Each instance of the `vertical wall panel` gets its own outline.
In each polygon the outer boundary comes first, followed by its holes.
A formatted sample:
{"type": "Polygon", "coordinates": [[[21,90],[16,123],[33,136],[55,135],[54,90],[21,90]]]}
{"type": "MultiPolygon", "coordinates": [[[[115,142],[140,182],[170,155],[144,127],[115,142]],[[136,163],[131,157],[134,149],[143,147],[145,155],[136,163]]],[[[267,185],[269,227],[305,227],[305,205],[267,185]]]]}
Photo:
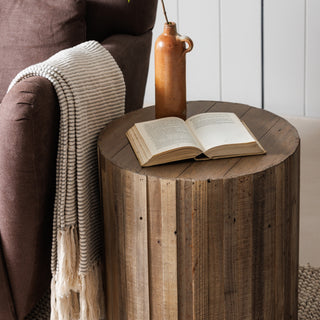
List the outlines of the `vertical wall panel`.
{"type": "MultiPolygon", "coordinates": [[[[261,19],[261,0],[203,0],[197,4],[192,0],[167,0],[166,3],[169,20],[177,22],[178,32],[189,36],[194,40],[194,50],[187,54],[187,100],[200,100],[205,99],[231,101],[250,104],[261,108],[262,102],[261,19]]],[[[320,54],[319,38],[320,34],[320,2],[316,0],[264,0],[264,105],[266,109],[279,114],[304,116],[320,117],[320,63],[318,58],[320,54]]],[[[162,31],[165,20],[163,15],[160,1],[159,1],[156,25],[155,24],[149,73],[144,104],[149,105],[154,104],[154,46],[155,40],[162,31]]]]}
{"type": "Polygon", "coordinates": [[[222,96],[223,101],[241,102],[261,108],[261,1],[255,0],[221,0],[221,74],[222,96]]]}
{"type": "Polygon", "coordinates": [[[192,51],[188,53],[186,57],[187,79],[187,100],[220,100],[220,75],[219,56],[220,52],[219,45],[219,0],[202,0],[200,3],[193,0],[179,0],[179,18],[178,31],[180,34],[189,36],[194,41],[194,47],[192,51]]]}
{"type": "MultiPolygon", "coordinates": [[[[155,101],[155,89],[154,85],[155,81],[154,62],[154,49],[155,41],[159,35],[163,32],[163,28],[165,21],[165,16],[164,18],[161,2],[162,1],[158,0],[158,6],[157,11],[156,22],[153,31],[153,37],[151,53],[150,57],[149,72],[147,82],[145,95],[144,102],[144,106],[154,105],[155,101]]],[[[169,0],[165,1],[165,2],[168,19],[171,21],[177,22],[178,18],[178,5],[177,0],[169,0]]]]}
{"type": "Polygon", "coordinates": [[[264,0],[264,32],[265,82],[265,108],[276,113],[291,115],[304,115],[304,70],[305,58],[304,54],[305,36],[305,0],[264,0]]]}
{"type": "Polygon", "coordinates": [[[307,4],[306,11],[306,116],[311,117],[320,117],[320,48],[320,0],[310,0],[305,3],[307,4]]]}

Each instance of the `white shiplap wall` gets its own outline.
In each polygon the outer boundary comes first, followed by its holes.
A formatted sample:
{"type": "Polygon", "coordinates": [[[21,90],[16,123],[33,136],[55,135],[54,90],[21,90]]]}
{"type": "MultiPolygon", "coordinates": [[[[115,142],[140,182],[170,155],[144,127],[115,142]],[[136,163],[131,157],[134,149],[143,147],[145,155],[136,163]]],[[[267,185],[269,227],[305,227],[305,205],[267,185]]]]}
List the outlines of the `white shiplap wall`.
{"type": "MultiPolygon", "coordinates": [[[[167,0],[166,4],[169,20],[177,22],[178,33],[190,36],[194,42],[194,48],[187,56],[187,100],[209,99],[244,103],[258,107],[262,107],[278,114],[314,117],[320,117],[320,0],[201,0],[196,3],[192,0],[167,0]]],[[[154,42],[158,35],[162,32],[164,20],[159,0],[159,4],[152,48],[149,73],[145,98],[145,105],[154,104],[154,57],[153,52],[154,42]]]]}
{"type": "Polygon", "coordinates": [[[264,87],[265,93],[265,108],[273,112],[278,113],[296,115],[300,116],[304,114],[304,74],[304,51],[305,53],[304,43],[305,9],[304,0],[265,0],[264,7],[264,49],[265,59],[264,57],[265,83],[264,87]]]}
{"type": "Polygon", "coordinates": [[[187,92],[189,100],[220,100],[220,58],[219,47],[220,31],[219,8],[219,0],[202,0],[201,7],[195,10],[194,0],[184,0],[179,2],[179,15],[178,32],[188,36],[194,41],[194,47],[192,51],[186,55],[187,63],[187,92]]]}
{"type": "Polygon", "coordinates": [[[229,101],[238,101],[259,107],[261,107],[261,10],[260,1],[254,0],[223,0],[221,3],[220,17],[221,15],[221,74],[222,100],[229,101]]]}
{"type": "Polygon", "coordinates": [[[306,62],[305,69],[306,67],[305,88],[305,109],[306,115],[313,117],[320,117],[320,0],[308,0],[306,3],[306,29],[305,36],[306,62]]]}

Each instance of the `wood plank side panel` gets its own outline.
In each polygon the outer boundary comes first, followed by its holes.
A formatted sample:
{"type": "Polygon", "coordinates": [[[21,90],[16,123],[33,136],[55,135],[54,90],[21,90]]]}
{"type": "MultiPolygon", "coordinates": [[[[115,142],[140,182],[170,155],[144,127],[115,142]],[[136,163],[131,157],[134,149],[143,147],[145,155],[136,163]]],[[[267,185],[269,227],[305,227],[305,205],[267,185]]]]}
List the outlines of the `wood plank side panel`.
{"type": "Polygon", "coordinates": [[[177,235],[176,212],[176,181],[174,180],[161,179],[161,211],[163,231],[163,241],[162,245],[163,251],[162,250],[164,265],[164,292],[165,298],[163,302],[165,313],[164,319],[173,320],[178,319],[178,297],[177,288],[178,290],[177,281],[177,235]]]}
{"type": "Polygon", "coordinates": [[[299,194],[300,186],[300,146],[299,146],[293,156],[289,158],[287,163],[288,185],[288,192],[287,194],[288,206],[287,210],[288,214],[288,247],[291,249],[288,253],[288,270],[290,270],[287,275],[287,280],[289,284],[288,291],[289,292],[288,297],[288,316],[290,315],[291,319],[296,320],[298,319],[298,277],[299,255],[299,200],[300,192],[299,194]]]}
{"type": "Polygon", "coordinates": [[[208,301],[209,297],[208,268],[208,226],[207,203],[207,180],[202,181],[193,181],[192,184],[192,262],[193,284],[193,319],[209,319],[208,301]]]}
{"type": "Polygon", "coordinates": [[[192,180],[177,180],[177,238],[178,242],[177,246],[178,254],[177,259],[178,267],[177,265],[178,279],[178,319],[193,320],[194,309],[193,292],[193,281],[192,258],[192,191],[192,180]]]}
{"type": "Polygon", "coordinates": [[[287,229],[286,198],[287,189],[285,176],[286,174],[285,165],[286,164],[282,163],[275,168],[275,175],[276,183],[275,187],[276,191],[275,224],[275,244],[276,248],[275,257],[275,268],[276,272],[275,277],[275,300],[276,304],[275,311],[276,316],[280,319],[285,319],[285,309],[287,293],[287,288],[288,284],[286,280],[286,275],[288,271],[286,264],[287,257],[285,253],[288,245],[287,240],[287,229]]]}
{"type": "Polygon", "coordinates": [[[265,182],[264,189],[265,187],[264,198],[263,211],[260,213],[263,214],[263,248],[262,248],[264,256],[263,260],[264,260],[263,270],[264,292],[263,291],[264,299],[263,312],[265,319],[276,319],[275,312],[275,306],[276,302],[274,299],[274,293],[275,284],[274,279],[277,272],[274,267],[275,255],[276,248],[275,243],[275,202],[275,177],[274,168],[271,168],[265,172],[265,182]]]}
{"type": "Polygon", "coordinates": [[[175,180],[165,179],[158,179],[154,177],[148,177],[148,211],[149,215],[148,219],[149,241],[149,274],[150,288],[149,292],[150,296],[150,316],[152,320],[174,320],[178,319],[177,264],[177,234],[176,211],[176,187],[175,180]]]}
{"type": "Polygon", "coordinates": [[[148,231],[149,253],[149,284],[150,306],[150,319],[164,319],[162,308],[163,293],[162,288],[164,280],[163,277],[162,240],[162,234],[161,211],[160,183],[158,179],[152,177],[148,177],[148,231]]]}
{"type": "Polygon", "coordinates": [[[238,320],[252,319],[253,291],[253,283],[252,279],[253,271],[253,258],[252,254],[254,245],[251,231],[253,227],[253,216],[255,213],[253,210],[253,202],[252,198],[253,192],[253,176],[244,176],[237,179],[236,183],[237,183],[236,195],[237,201],[237,212],[233,222],[235,226],[237,241],[237,259],[236,261],[237,265],[238,301],[238,320]]]}
{"type": "Polygon", "coordinates": [[[100,161],[101,179],[103,198],[104,223],[105,227],[105,244],[106,252],[105,256],[106,274],[106,304],[108,319],[113,320],[149,319],[149,297],[147,224],[146,178],[134,173],[119,169],[111,164],[107,160],[104,168],[104,162],[100,161]]]}
{"type": "Polygon", "coordinates": [[[262,316],[265,297],[264,296],[264,282],[263,278],[264,268],[263,269],[264,261],[264,241],[263,237],[264,229],[263,211],[264,197],[264,184],[265,174],[263,173],[259,175],[254,177],[254,188],[253,192],[254,206],[254,213],[252,223],[252,229],[253,249],[252,253],[253,257],[253,276],[253,292],[252,290],[253,300],[252,311],[253,319],[260,319],[262,316]]]}
{"type": "Polygon", "coordinates": [[[148,244],[147,221],[147,205],[146,182],[146,177],[122,169],[121,175],[122,179],[122,191],[124,207],[124,227],[123,231],[125,235],[125,256],[127,295],[127,305],[128,319],[149,319],[149,304],[148,263],[148,244]]]}
{"type": "Polygon", "coordinates": [[[100,161],[101,183],[103,198],[104,227],[105,239],[105,266],[106,272],[105,276],[106,300],[106,312],[108,319],[113,320],[119,319],[123,320],[127,320],[126,287],[126,273],[124,261],[121,257],[124,253],[124,232],[120,232],[123,228],[123,215],[124,217],[122,202],[119,191],[121,188],[121,177],[120,170],[115,168],[107,161],[100,161]]]}
{"type": "Polygon", "coordinates": [[[209,320],[220,320],[225,319],[225,315],[227,307],[225,304],[225,298],[224,294],[225,290],[224,273],[224,267],[223,263],[224,259],[224,229],[223,200],[223,180],[208,180],[207,194],[208,202],[208,270],[209,296],[208,298],[209,310],[209,320]]]}
{"type": "MultiPolygon", "coordinates": [[[[276,204],[275,183],[275,176],[274,167],[262,172],[254,175],[254,214],[253,227],[254,255],[254,290],[253,295],[254,299],[253,310],[253,314],[254,318],[263,315],[263,319],[276,319],[275,312],[275,277],[278,270],[275,269],[276,247],[276,213],[275,208],[276,204]]],[[[276,284],[280,286],[282,284],[276,284]]]]}
{"type": "Polygon", "coordinates": [[[237,256],[237,232],[235,222],[238,218],[236,205],[237,203],[236,180],[232,179],[228,179],[223,181],[223,199],[222,197],[223,204],[224,226],[224,235],[223,239],[224,247],[224,257],[223,261],[224,271],[224,287],[225,309],[225,319],[232,320],[237,320],[239,312],[238,288],[239,284],[237,280],[238,271],[237,256]]]}

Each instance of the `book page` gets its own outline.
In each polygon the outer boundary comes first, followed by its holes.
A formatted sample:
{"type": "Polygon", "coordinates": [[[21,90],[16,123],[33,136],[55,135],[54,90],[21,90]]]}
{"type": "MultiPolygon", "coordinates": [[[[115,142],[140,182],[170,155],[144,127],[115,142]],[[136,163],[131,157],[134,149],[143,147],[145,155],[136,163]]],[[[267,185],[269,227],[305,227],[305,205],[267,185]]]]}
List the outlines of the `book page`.
{"type": "Polygon", "coordinates": [[[193,147],[200,148],[199,144],[194,138],[183,120],[179,118],[173,117],[164,118],[150,121],[136,123],[136,126],[139,131],[147,144],[152,154],[155,154],[167,151],[173,149],[183,147],[193,147]]]}
{"type": "Polygon", "coordinates": [[[223,112],[212,112],[210,113],[205,113],[196,115],[188,119],[186,122],[197,138],[203,147],[204,151],[217,146],[241,143],[248,143],[256,141],[246,129],[239,118],[233,113],[223,112]]]}

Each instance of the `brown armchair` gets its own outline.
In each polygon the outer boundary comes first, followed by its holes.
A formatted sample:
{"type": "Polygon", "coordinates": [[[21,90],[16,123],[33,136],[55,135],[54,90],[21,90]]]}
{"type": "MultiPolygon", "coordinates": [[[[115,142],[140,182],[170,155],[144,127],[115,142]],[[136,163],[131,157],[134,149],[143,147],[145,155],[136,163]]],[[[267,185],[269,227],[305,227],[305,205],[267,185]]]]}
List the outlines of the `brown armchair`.
{"type": "Polygon", "coordinates": [[[0,320],[23,319],[34,309],[37,303],[49,288],[51,276],[50,269],[51,234],[53,202],[55,179],[55,165],[59,120],[59,109],[55,92],[50,82],[44,78],[34,77],[23,80],[6,93],[7,87],[14,76],[25,67],[44,60],[56,52],[87,40],[98,40],[112,54],[122,70],[126,86],[126,112],[142,107],[148,69],[152,32],[156,12],[157,0],[112,0],[24,0],[0,0],[0,101],[2,100],[0,107],[0,320]]]}

